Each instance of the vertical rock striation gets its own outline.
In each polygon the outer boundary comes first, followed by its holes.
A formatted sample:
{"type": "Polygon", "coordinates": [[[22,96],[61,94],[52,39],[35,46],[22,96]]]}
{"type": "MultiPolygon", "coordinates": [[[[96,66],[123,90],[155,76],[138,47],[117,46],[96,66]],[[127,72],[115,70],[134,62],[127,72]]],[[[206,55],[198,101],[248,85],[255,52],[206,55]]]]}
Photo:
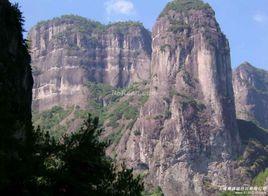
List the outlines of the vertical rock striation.
{"type": "Polygon", "coordinates": [[[207,195],[206,190],[221,185],[230,184],[234,175],[232,161],[239,153],[240,145],[236,121],[232,81],[232,74],[230,60],[230,51],[227,39],[221,31],[210,6],[198,0],[174,0],[168,4],[157,20],[152,33],[152,79],[149,99],[140,112],[140,116],[134,126],[131,133],[125,133],[117,150],[120,160],[125,160],[133,167],[144,172],[149,172],[147,178],[152,184],[161,186],[166,195],[207,195]],[[134,134],[138,130],[140,134],[134,134]]]}
{"type": "Polygon", "coordinates": [[[40,111],[51,108],[52,106],[59,105],[66,107],[76,105],[86,107],[89,92],[85,84],[89,81],[108,84],[114,87],[125,87],[132,83],[149,79],[150,73],[151,43],[150,32],[145,29],[141,24],[132,22],[126,22],[111,24],[106,26],[99,23],[76,16],[63,16],[63,17],[40,23],[33,28],[28,35],[31,41],[32,61],[32,65],[34,69],[34,77],[35,83],[33,91],[33,108],[40,111]]]}
{"type": "Polygon", "coordinates": [[[237,118],[241,119],[254,122],[258,125],[264,128],[268,129],[268,72],[254,67],[246,61],[238,67],[233,73],[233,83],[235,95],[236,106],[237,118]]]}

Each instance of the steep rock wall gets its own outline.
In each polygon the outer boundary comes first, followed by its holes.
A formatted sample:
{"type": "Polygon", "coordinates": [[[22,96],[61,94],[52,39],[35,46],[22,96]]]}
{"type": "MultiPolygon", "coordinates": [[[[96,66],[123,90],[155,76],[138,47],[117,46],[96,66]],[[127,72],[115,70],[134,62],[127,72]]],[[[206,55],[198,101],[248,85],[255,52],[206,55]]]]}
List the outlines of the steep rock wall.
{"type": "Polygon", "coordinates": [[[128,132],[124,135],[118,148],[119,160],[125,160],[130,165],[140,171],[147,173],[147,182],[151,181],[154,186],[160,185],[166,195],[205,195],[209,194],[206,190],[208,186],[213,187],[229,184],[235,176],[232,160],[236,158],[240,150],[240,141],[236,121],[230,60],[230,52],[228,42],[219,27],[214,15],[214,11],[206,4],[197,0],[176,0],[169,3],[158,19],[153,29],[152,36],[152,78],[149,99],[140,112],[140,116],[130,133],[128,132]],[[135,134],[136,130],[140,131],[139,135],[135,134]]]}
{"type": "Polygon", "coordinates": [[[33,28],[30,32],[32,64],[34,71],[33,108],[40,111],[48,109],[56,105],[66,107],[76,105],[85,108],[88,102],[89,93],[86,85],[88,81],[108,84],[114,87],[125,87],[134,82],[138,82],[149,79],[150,73],[151,43],[150,32],[145,29],[141,24],[132,22],[119,23],[111,24],[106,26],[99,23],[76,16],[63,16],[63,17],[40,23],[33,28]]]}
{"type": "Polygon", "coordinates": [[[237,118],[241,119],[254,122],[260,126],[267,129],[268,127],[268,72],[264,70],[256,68],[247,62],[245,62],[238,67],[233,73],[233,82],[235,95],[237,118]]]}

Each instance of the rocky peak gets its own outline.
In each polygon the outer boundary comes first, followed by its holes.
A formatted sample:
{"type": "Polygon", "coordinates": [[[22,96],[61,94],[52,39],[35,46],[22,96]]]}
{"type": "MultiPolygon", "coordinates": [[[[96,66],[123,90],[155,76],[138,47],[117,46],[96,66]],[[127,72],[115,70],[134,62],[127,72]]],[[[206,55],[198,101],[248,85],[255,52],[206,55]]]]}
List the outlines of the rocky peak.
{"type": "Polygon", "coordinates": [[[75,105],[86,107],[87,103],[88,95],[86,84],[88,81],[108,84],[114,87],[125,87],[132,83],[150,79],[151,41],[150,32],[143,27],[142,24],[134,22],[123,22],[106,25],[77,16],[68,15],[40,23],[31,29],[29,36],[31,43],[31,51],[33,72],[35,83],[33,91],[33,109],[40,110],[48,109],[56,105],[65,107],[75,105]]]}
{"type": "Polygon", "coordinates": [[[237,67],[237,70],[248,70],[257,69],[247,61],[244,62],[237,67]]]}
{"type": "Polygon", "coordinates": [[[188,12],[190,10],[200,10],[207,9],[213,12],[214,14],[214,12],[211,7],[208,3],[205,3],[201,0],[174,0],[170,2],[169,2],[164,9],[160,15],[161,16],[165,15],[166,14],[170,11],[181,12],[188,12]]]}
{"type": "Polygon", "coordinates": [[[246,62],[237,67],[237,68],[233,73],[233,83],[235,92],[236,104],[236,109],[238,118],[245,120],[253,121],[264,128],[268,128],[268,114],[267,110],[268,110],[267,106],[268,102],[268,71],[257,68],[246,62]]]}
{"type": "Polygon", "coordinates": [[[160,185],[166,195],[175,195],[179,192],[183,195],[207,195],[205,184],[207,180],[211,186],[218,186],[230,182],[234,176],[232,172],[231,162],[237,155],[240,149],[240,143],[236,121],[232,81],[232,74],[230,60],[230,53],[228,41],[220,30],[212,9],[200,1],[173,1],[167,5],[154,26],[152,34],[152,78],[149,99],[141,110],[140,115],[133,128],[133,134],[128,133],[123,139],[118,151],[120,159],[127,160],[130,166],[140,169],[139,165],[146,165],[142,170],[148,171],[147,181],[155,185],[160,185]],[[138,135],[134,134],[137,129],[141,133],[138,135]],[[219,177],[215,178],[216,175],[229,177],[219,177]]]}
{"type": "Polygon", "coordinates": [[[237,75],[240,75],[241,80],[242,78],[241,82],[248,82],[243,84],[246,85],[249,87],[254,88],[260,90],[258,91],[268,92],[268,74],[266,70],[259,69],[255,67],[249,63],[247,62],[242,63],[244,64],[239,65],[235,71],[236,76],[237,75]]]}

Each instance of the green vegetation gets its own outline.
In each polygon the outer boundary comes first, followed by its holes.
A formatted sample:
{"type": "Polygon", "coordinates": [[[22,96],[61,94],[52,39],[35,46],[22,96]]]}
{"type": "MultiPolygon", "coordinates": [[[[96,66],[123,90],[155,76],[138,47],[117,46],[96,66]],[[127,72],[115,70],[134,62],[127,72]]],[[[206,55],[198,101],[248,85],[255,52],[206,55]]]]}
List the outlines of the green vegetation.
{"type": "MultiPolygon", "coordinates": [[[[220,196],[235,196],[236,195],[235,192],[231,191],[226,191],[221,193],[220,192],[220,196]]],[[[239,195],[240,195],[240,194],[239,193],[239,195]]]]}
{"type": "Polygon", "coordinates": [[[117,33],[123,33],[127,31],[129,31],[127,30],[131,27],[142,27],[143,29],[143,24],[139,22],[129,21],[125,21],[127,22],[121,22],[111,23],[106,26],[106,28],[115,28],[115,29],[117,33]]]}
{"type": "Polygon", "coordinates": [[[146,196],[164,196],[163,192],[162,191],[161,187],[157,187],[154,191],[150,192],[143,192],[143,194],[141,195],[146,196]]]}
{"type": "MultiPolygon", "coordinates": [[[[69,16],[63,16],[59,18],[52,19],[52,21],[60,23],[68,23],[72,24],[69,26],[63,31],[54,35],[54,38],[61,42],[65,45],[67,43],[71,51],[68,52],[70,53],[79,49],[76,42],[72,39],[69,38],[73,35],[72,34],[79,32],[84,34],[82,35],[87,38],[91,45],[97,46],[99,45],[99,41],[97,37],[95,36],[100,32],[104,32],[106,28],[105,25],[103,25],[97,22],[89,20],[88,19],[77,16],[72,16],[74,17],[67,15],[69,16]]],[[[73,54],[69,54],[67,55],[71,55],[73,54]]]]}
{"type": "Polygon", "coordinates": [[[210,5],[206,3],[205,3],[201,0],[174,0],[170,2],[169,2],[162,13],[161,13],[160,17],[166,14],[169,10],[173,10],[177,12],[184,12],[193,9],[197,10],[204,9],[211,9],[210,5]]]}
{"type": "Polygon", "coordinates": [[[134,83],[132,84],[123,90],[126,92],[124,93],[128,93],[126,94],[131,93],[132,93],[139,90],[139,88],[140,84],[138,83],[134,83]]]}
{"type": "Polygon", "coordinates": [[[206,107],[203,103],[198,100],[193,98],[194,97],[190,97],[185,95],[179,95],[184,98],[183,99],[181,103],[183,108],[187,107],[189,105],[193,106],[199,111],[201,111],[205,109],[206,107]]]}
{"type": "Polygon", "coordinates": [[[258,174],[253,180],[253,185],[257,186],[259,187],[264,186],[265,183],[268,178],[268,168],[258,174]]]}
{"type": "Polygon", "coordinates": [[[51,22],[60,23],[70,23],[76,25],[77,25],[78,30],[82,32],[86,32],[94,30],[98,30],[100,31],[105,29],[105,25],[102,24],[96,21],[90,20],[86,18],[76,15],[63,15],[63,16],[52,18],[54,19],[39,22],[36,26],[36,28],[39,28],[45,24],[47,24],[51,22]]]}
{"type": "MultiPolygon", "coordinates": [[[[89,105],[89,109],[91,113],[95,116],[99,116],[100,120],[100,124],[103,124],[105,119],[106,119],[107,113],[108,110],[110,105],[112,105],[118,101],[121,96],[119,93],[118,95],[112,92],[115,90],[117,90],[111,86],[106,84],[96,83],[89,82],[87,85],[91,94],[89,105]],[[107,101],[109,105],[105,106],[104,105],[103,100],[105,100],[107,101]]],[[[113,127],[117,127],[115,124],[113,127]]]]}
{"type": "MultiPolygon", "coordinates": [[[[181,101],[182,107],[184,108],[188,106],[188,105],[192,105],[193,106],[199,111],[201,111],[205,109],[206,107],[200,100],[193,98],[195,97],[188,96],[188,95],[177,92],[176,89],[171,89],[170,94],[170,96],[178,96],[182,98],[181,101]]],[[[168,110],[165,112],[167,115],[168,110]]],[[[168,114],[167,116],[169,116],[168,114]]]]}
{"type": "Polygon", "coordinates": [[[125,106],[129,108],[125,110],[123,114],[124,117],[128,120],[132,119],[136,119],[138,115],[138,109],[135,107],[128,105],[129,106],[125,106]]]}
{"type": "Polygon", "coordinates": [[[117,144],[121,138],[124,133],[122,130],[131,129],[136,121],[138,114],[139,107],[145,104],[149,97],[147,93],[148,89],[140,89],[141,85],[145,85],[145,83],[134,83],[126,88],[114,88],[108,85],[102,84],[89,83],[88,85],[91,96],[89,106],[91,112],[95,115],[100,116],[100,124],[103,125],[106,121],[106,126],[115,130],[105,139],[113,144],[117,144]],[[104,107],[103,100],[106,100],[107,103],[104,107]],[[136,95],[138,99],[133,99],[136,95]],[[122,121],[123,118],[126,121],[122,121]]]}
{"type": "Polygon", "coordinates": [[[125,21],[123,22],[117,22],[108,24],[107,27],[115,26],[122,27],[137,26],[142,26],[144,25],[140,22],[130,21],[125,21]]]}
{"type": "Polygon", "coordinates": [[[109,144],[114,144],[114,145],[118,144],[123,134],[123,130],[124,129],[120,128],[114,132],[107,137],[106,139],[109,144]]]}
{"type": "MultiPolygon", "coordinates": [[[[94,116],[99,116],[100,120],[100,124],[103,125],[104,121],[108,118],[108,111],[110,107],[111,106],[117,102],[121,96],[113,93],[114,88],[109,85],[98,83],[94,83],[90,82],[86,85],[88,85],[89,91],[91,94],[90,100],[89,103],[89,109],[94,116]],[[104,106],[103,100],[106,100],[109,104],[110,105],[104,106]]],[[[117,128],[119,124],[115,121],[113,120],[111,124],[111,125],[113,128],[117,128]]]]}
{"type": "Polygon", "coordinates": [[[63,109],[62,107],[56,106],[51,109],[40,113],[36,112],[33,112],[33,121],[35,126],[41,126],[39,127],[45,131],[48,131],[52,136],[58,139],[59,138],[67,131],[67,127],[62,125],[60,125],[60,122],[66,118],[66,117],[72,113],[73,109],[74,108],[63,109]]]}
{"type": "Polygon", "coordinates": [[[176,34],[176,33],[181,32],[185,29],[191,28],[190,27],[190,25],[183,22],[184,21],[172,20],[171,23],[171,27],[169,28],[169,32],[170,31],[176,34]]]}
{"type": "Polygon", "coordinates": [[[90,94],[88,105],[87,109],[81,109],[78,107],[72,108],[68,108],[64,109],[60,107],[53,107],[52,109],[38,113],[39,112],[33,112],[33,121],[35,126],[40,126],[43,130],[48,132],[57,139],[61,138],[62,135],[67,132],[70,125],[77,119],[81,120],[85,120],[89,111],[93,116],[99,116],[99,122],[100,126],[104,126],[104,122],[106,126],[107,126],[117,130],[110,137],[112,141],[116,141],[121,137],[123,133],[119,135],[119,127],[126,127],[126,129],[131,129],[136,121],[139,111],[139,107],[145,104],[149,97],[147,93],[148,89],[140,90],[140,83],[135,83],[124,89],[115,88],[105,84],[89,82],[87,84],[90,94]],[[60,126],[63,121],[65,126],[60,126]],[[121,119],[125,119],[125,122],[121,121],[121,119]],[[137,99],[134,99],[134,96],[137,96],[137,99]],[[120,93],[115,93],[117,91],[120,93]]]}
{"type": "Polygon", "coordinates": [[[139,98],[139,101],[142,107],[148,100],[149,98],[149,95],[147,94],[143,95],[139,98]]]}
{"type": "Polygon", "coordinates": [[[35,27],[35,28],[39,28],[43,26],[49,26],[51,22],[52,23],[58,25],[65,24],[69,24],[65,30],[61,32],[54,35],[54,38],[58,41],[65,45],[68,44],[69,48],[72,49],[67,52],[71,53],[67,55],[74,55],[72,53],[79,49],[76,42],[72,39],[69,38],[75,33],[80,32],[84,38],[85,36],[90,43],[90,46],[95,47],[99,46],[100,44],[98,37],[99,33],[104,33],[106,32],[108,28],[113,28],[115,33],[125,33],[130,27],[137,26],[143,27],[142,23],[129,21],[127,22],[122,22],[112,23],[108,25],[105,25],[100,23],[96,21],[90,20],[86,18],[80,16],[74,15],[62,15],[64,16],[54,18],[50,20],[44,21],[39,22],[35,27]]]}
{"type": "Polygon", "coordinates": [[[136,121],[136,119],[133,119],[126,127],[126,129],[132,129],[136,121]]]}
{"type": "Polygon", "coordinates": [[[123,165],[121,170],[118,171],[109,158],[105,156],[105,149],[107,145],[105,142],[99,142],[99,136],[103,130],[99,129],[97,118],[93,119],[89,116],[83,127],[76,133],[67,138],[64,138],[63,142],[56,145],[61,149],[65,149],[61,152],[56,151],[53,155],[54,159],[59,160],[56,162],[62,163],[60,166],[52,164],[53,171],[49,171],[55,174],[48,178],[52,179],[46,179],[47,182],[51,182],[47,185],[54,187],[53,190],[57,190],[59,195],[61,193],[63,186],[65,189],[65,194],[69,192],[76,195],[139,195],[143,188],[140,177],[134,178],[132,171],[128,169],[123,165]],[[61,183],[57,183],[59,179],[61,183]]]}
{"type": "Polygon", "coordinates": [[[119,103],[115,106],[114,106],[112,111],[108,117],[109,121],[109,125],[113,127],[113,128],[117,128],[118,124],[117,121],[123,118],[127,119],[128,120],[132,120],[137,118],[138,114],[138,110],[137,108],[130,105],[128,101],[123,101],[125,102],[119,103]]]}
{"type": "Polygon", "coordinates": [[[69,15],[65,15],[58,17],[52,18],[54,19],[39,22],[36,26],[36,28],[40,28],[42,26],[51,22],[58,23],[69,23],[74,25],[75,29],[73,27],[72,30],[78,31],[82,33],[95,32],[103,32],[109,28],[113,27],[119,32],[123,32],[129,28],[130,27],[143,27],[143,24],[139,22],[130,21],[122,22],[111,23],[107,25],[102,24],[99,22],[82,17],[77,15],[71,15],[73,14],[69,15]]]}
{"type": "Polygon", "coordinates": [[[94,97],[99,98],[97,99],[103,98],[109,95],[113,95],[113,96],[110,98],[114,101],[119,98],[118,96],[114,96],[113,93],[112,92],[116,89],[111,86],[106,84],[98,83],[88,82],[87,87],[88,85],[89,90],[92,95],[92,97],[94,97]]]}
{"type": "Polygon", "coordinates": [[[96,113],[92,113],[100,117],[100,121],[102,124],[105,120],[109,120],[107,125],[113,128],[118,128],[119,124],[118,121],[122,119],[131,120],[136,120],[138,113],[138,108],[134,106],[136,104],[129,104],[134,100],[132,100],[136,93],[140,95],[138,99],[139,105],[143,105],[148,100],[149,96],[144,92],[140,92],[139,87],[140,89],[140,83],[135,83],[124,89],[117,88],[117,89],[113,88],[108,85],[102,84],[91,84],[89,85],[89,89],[92,94],[92,97],[89,105],[90,105],[92,109],[96,113]],[[104,107],[102,101],[104,97],[110,104],[104,107]],[[125,96],[129,96],[128,100],[118,101],[125,96]],[[118,91],[120,93],[114,93],[114,91],[118,91]]]}
{"type": "Polygon", "coordinates": [[[75,119],[86,119],[87,115],[88,117],[88,112],[86,110],[82,110],[78,108],[77,107],[74,111],[74,115],[75,119]]]}
{"type": "Polygon", "coordinates": [[[24,165],[24,173],[27,173],[22,180],[19,187],[11,181],[7,182],[2,178],[0,184],[0,190],[6,193],[16,191],[17,195],[22,195],[26,192],[31,195],[115,195],[140,195],[143,190],[143,184],[140,176],[134,177],[132,169],[128,169],[123,164],[119,170],[113,163],[110,158],[105,155],[105,151],[108,144],[98,139],[103,130],[99,128],[98,122],[98,118],[92,119],[90,115],[84,123],[79,131],[68,136],[63,137],[60,142],[56,142],[48,133],[44,133],[39,129],[31,131],[31,135],[26,138],[28,145],[22,160],[17,167],[27,161],[28,165],[24,165]]]}
{"type": "Polygon", "coordinates": [[[218,196],[238,196],[236,195],[243,196],[249,196],[252,195],[246,192],[248,191],[242,191],[244,192],[240,191],[237,191],[237,193],[233,191],[227,191],[220,193],[220,195],[218,196]]]}

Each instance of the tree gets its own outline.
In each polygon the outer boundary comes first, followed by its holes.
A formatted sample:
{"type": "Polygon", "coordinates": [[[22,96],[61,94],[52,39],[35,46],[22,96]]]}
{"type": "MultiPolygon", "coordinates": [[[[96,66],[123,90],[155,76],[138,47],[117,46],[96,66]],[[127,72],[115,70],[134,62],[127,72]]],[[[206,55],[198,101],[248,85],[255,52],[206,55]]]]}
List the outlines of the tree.
{"type": "Polygon", "coordinates": [[[100,140],[99,137],[103,130],[98,125],[98,118],[93,118],[89,115],[88,119],[84,123],[84,124],[79,131],[68,136],[66,135],[57,145],[54,140],[47,135],[39,137],[44,139],[38,139],[39,143],[39,152],[36,153],[41,157],[39,160],[43,160],[43,165],[39,167],[42,171],[39,176],[34,177],[36,186],[32,187],[38,187],[39,193],[40,195],[40,189],[44,195],[100,195],[140,195],[143,190],[143,184],[140,177],[134,177],[132,169],[127,169],[125,165],[122,165],[122,168],[119,172],[117,167],[113,164],[111,159],[105,155],[105,150],[108,144],[100,140]]]}

